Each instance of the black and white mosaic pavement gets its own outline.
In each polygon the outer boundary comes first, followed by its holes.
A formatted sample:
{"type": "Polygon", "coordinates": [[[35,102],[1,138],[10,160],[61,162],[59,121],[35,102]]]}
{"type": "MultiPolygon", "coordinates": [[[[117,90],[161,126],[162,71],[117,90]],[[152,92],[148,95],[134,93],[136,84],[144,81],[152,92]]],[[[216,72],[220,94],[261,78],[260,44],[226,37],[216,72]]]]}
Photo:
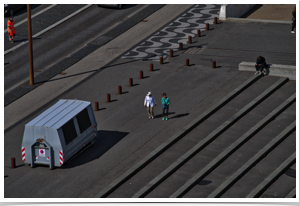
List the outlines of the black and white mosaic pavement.
{"type": "Polygon", "coordinates": [[[174,51],[178,50],[178,43],[186,43],[189,35],[193,37],[197,34],[198,29],[205,31],[206,23],[212,24],[214,20],[214,17],[219,17],[219,13],[221,5],[211,5],[205,4],[203,5],[196,5],[187,12],[182,15],[177,19],[161,30],[152,36],[148,39],[144,41],[123,56],[121,58],[141,59],[158,61],[160,56],[166,57],[169,53],[169,49],[173,49],[174,51]]]}

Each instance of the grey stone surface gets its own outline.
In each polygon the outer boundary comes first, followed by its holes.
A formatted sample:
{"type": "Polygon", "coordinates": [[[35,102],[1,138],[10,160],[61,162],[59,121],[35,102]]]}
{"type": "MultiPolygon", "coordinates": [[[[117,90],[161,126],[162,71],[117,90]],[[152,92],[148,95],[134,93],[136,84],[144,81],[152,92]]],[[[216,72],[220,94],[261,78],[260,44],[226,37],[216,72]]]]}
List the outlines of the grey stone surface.
{"type": "MultiPolygon", "coordinates": [[[[285,138],[292,132],[295,131],[296,127],[295,122],[294,122],[276,137],[261,150],[246,163],[223,183],[212,193],[207,197],[210,198],[215,198],[221,196],[222,193],[238,180],[238,178],[242,176],[244,174],[259,161],[266,155],[274,148],[285,138]]],[[[284,102],[284,107],[280,106],[282,108],[274,110],[273,113],[279,112],[284,110],[285,108],[290,105],[285,103],[287,102],[284,102]]],[[[263,125],[262,123],[264,122],[260,121],[257,126],[263,125]]],[[[271,112],[272,115],[267,115],[274,119],[271,112]]],[[[293,99],[295,100],[295,95],[293,99]]]]}
{"type": "MultiPolygon", "coordinates": [[[[267,59],[272,59],[273,63],[294,65],[295,60],[295,39],[289,37],[282,27],[274,24],[264,24],[262,28],[272,32],[257,32],[261,25],[256,23],[238,23],[226,22],[218,25],[211,25],[211,30],[203,33],[203,37],[195,39],[194,43],[183,47],[202,47],[200,54],[189,54],[184,51],[174,52],[174,58],[165,58],[165,64],[161,65],[157,62],[117,59],[98,72],[94,72],[86,79],[52,100],[6,130],[4,139],[5,149],[4,172],[7,176],[4,181],[4,197],[93,197],[132,167],[188,124],[253,75],[253,72],[238,72],[238,64],[242,61],[253,61],[259,53],[265,52],[269,55],[267,59]],[[98,124],[98,139],[96,144],[62,167],[51,171],[46,167],[31,168],[22,164],[20,146],[25,124],[47,108],[61,98],[75,98],[93,102],[98,101],[101,110],[95,113],[98,124]],[[149,120],[143,104],[144,97],[148,91],[152,92],[158,104],[155,108],[156,119],[149,120]],[[163,92],[167,93],[171,100],[169,121],[161,121],[161,114],[160,96],[163,92]],[[9,169],[11,156],[16,156],[17,169],[13,170],[9,169]],[[216,60],[218,68],[211,70],[211,59],[216,60]],[[116,94],[118,85],[122,85],[124,93],[120,95],[116,94]],[[111,93],[113,102],[105,103],[107,93],[111,93]],[[133,78],[135,86],[128,88],[128,78],[133,78]],[[186,57],[190,59],[191,67],[184,67],[186,57]],[[140,69],[144,71],[144,79],[138,79],[140,69]],[[154,72],[149,71],[149,63],[154,63],[154,72]],[[45,176],[54,180],[50,182],[44,182],[45,176]],[[264,39],[264,44],[258,41],[264,39]],[[283,53],[272,52],[279,50],[283,53]]],[[[220,110],[199,125],[191,132],[163,153],[138,173],[124,183],[113,193],[107,197],[130,197],[158,174],[168,167],[168,163],[173,162],[205,137],[221,124],[278,80],[278,77],[264,76],[228,103],[220,110]]],[[[289,81],[228,129],[207,148],[195,156],[145,197],[168,197],[186,181],[208,163],[233,142],[275,108],[289,95],[295,93],[296,85],[294,81],[289,81]]],[[[195,186],[185,197],[206,197],[219,185],[258,151],[288,124],[295,119],[295,103],[284,112],[225,161],[199,185],[195,186]]],[[[239,193],[229,192],[223,196],[239,197],[253,188],[286,158],[295,149],[295,134],[292,134],[278,146],[268,158],[247,174],[249,182],[242,178],[239,187],[239,193]],[[258,172],[261,177],[254,181],[258,172]]],[[[64,81],[63,77],[52,81],[64,81]]]]}
{"type": "Polygon", "coordinates": [[[284,172],[293,164],[296,162],[296,152],[295,152],[285,161],[275,170],[260,184],[253,190],[252,189],[251,193],[246,196],[246,198],[252,198],[259,197],[262,193],[268,187],[284,172]]]}

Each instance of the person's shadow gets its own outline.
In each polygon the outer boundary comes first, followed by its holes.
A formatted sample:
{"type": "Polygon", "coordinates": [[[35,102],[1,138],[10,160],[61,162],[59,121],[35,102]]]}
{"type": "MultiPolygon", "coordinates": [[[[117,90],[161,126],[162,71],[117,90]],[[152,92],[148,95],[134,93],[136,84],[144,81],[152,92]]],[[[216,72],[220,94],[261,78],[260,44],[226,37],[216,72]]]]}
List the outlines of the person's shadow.
{"type": "MultiPolygon", "coordinates": [[[[162,118],[164,116],[161,114],[157,115],[155,115],[155,118],[162,118]]],[[[175,112],[169,112],[168,115],[176,114],[175,113],[175,112]]]]}
{"type": "Polygon", "coordinates": [[[185,113],[183,114],[179,114],[168,119],[172,119],[184,117],[188,115],[189,115],[189,113],[185,113]]]}
{"type": "MultiPolygon", "coordinates": [[[[184,113],[186,114],[179,114],[175,116],[171,117],[167,118],[169,119],[172,119],[179,118],[189,115],[189,113],[184,113]]],[[[160,118],[164,116],[161,114],[157,115],[156,114],[155,118],[160,118]]],[[[169,112],[168,115],[169,116],[173,114],[175,114],[175,112],[169,112]]]]}

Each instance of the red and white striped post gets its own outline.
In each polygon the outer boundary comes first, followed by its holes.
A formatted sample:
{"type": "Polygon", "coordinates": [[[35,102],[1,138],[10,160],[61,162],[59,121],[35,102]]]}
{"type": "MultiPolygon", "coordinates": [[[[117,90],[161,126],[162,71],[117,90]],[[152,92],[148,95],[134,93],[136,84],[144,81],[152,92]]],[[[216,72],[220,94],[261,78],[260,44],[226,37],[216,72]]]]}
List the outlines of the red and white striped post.
{"type": "Polygon", "coordinates": [[[22,161],[23,161],[27,160],[25,158],[25,147],[22,147],[22,161]]]}

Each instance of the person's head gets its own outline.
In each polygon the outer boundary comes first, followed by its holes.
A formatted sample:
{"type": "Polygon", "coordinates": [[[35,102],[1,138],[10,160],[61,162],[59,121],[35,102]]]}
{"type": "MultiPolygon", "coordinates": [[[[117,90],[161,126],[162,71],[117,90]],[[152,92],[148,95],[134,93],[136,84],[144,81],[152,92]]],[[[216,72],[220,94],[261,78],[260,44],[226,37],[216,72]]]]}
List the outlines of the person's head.
{"type": "Polygon", "coordinates": [[[262,60],[262,56],[258,56],[258,60],[262,60]]]}
{"type": "Polygon", "coordinates": [[[166,93],[163,93],[162,95],[165,99],[167,97],[166,93]]]}
{"type": "Polygon", "coordinates": [[[147,95],[147,96],[151,97],[152,95],[150,91],[149,91],[147,95]]]}
{"type": "Polygon", "coordinates": [[[10,16],[9,20],[12,21],[13,21],[13,16],[10,16]]]}

